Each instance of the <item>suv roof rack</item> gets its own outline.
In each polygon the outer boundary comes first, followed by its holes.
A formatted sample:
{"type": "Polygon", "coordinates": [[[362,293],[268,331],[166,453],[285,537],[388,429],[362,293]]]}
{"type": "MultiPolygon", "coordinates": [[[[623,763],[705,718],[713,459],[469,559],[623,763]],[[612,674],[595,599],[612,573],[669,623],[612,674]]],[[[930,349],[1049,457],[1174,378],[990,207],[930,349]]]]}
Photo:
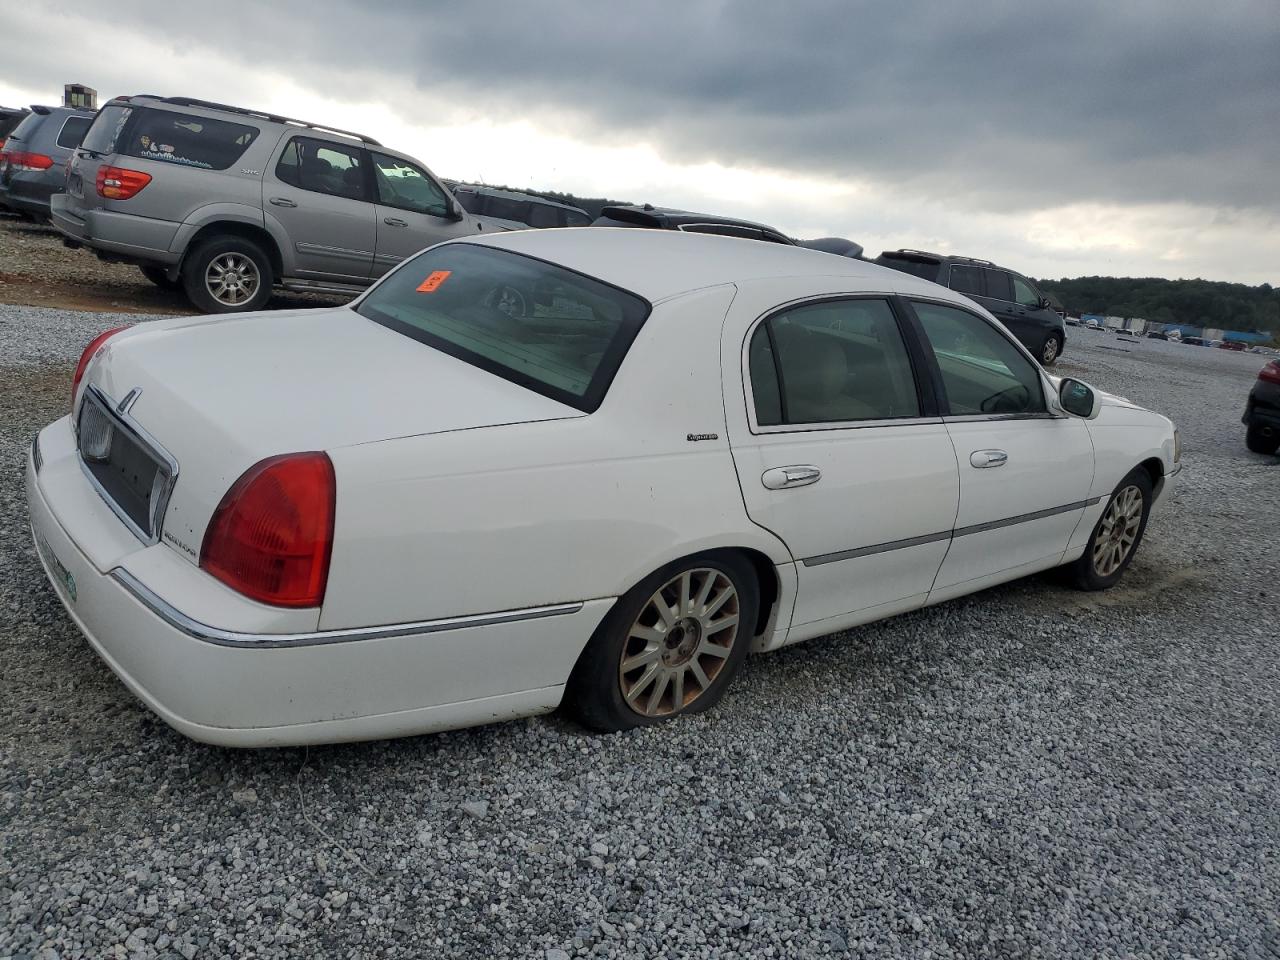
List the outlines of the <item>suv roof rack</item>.
{"type": "Polygon", "coordinates": [[[997,267],[992,261],[952,254],[942,254],[910,248],[903,248],[895,251],[886,251],[886,254],[907,254],[932,258],[940,262],[946,260],[965,263],[970,263],[990,267],[997,267]]]}
{"type": "Polygon", "coordinates": [[[266,119],[274,122],[288,124],[353,138],[373,146],[382,146],[379,141],[365,135],[329,126],[311,123],[262,111],[254,110],[188,97],[162,97],[157,99],[162,102],[182,106],[191,106],[266,119]]]}
{"type": "Polygon", "coordinates": [[[988,260],[956,255],[952,255],[950,259],[957,262],[970,263],[995,268],[997,265],[993,262],[988,260]]]}

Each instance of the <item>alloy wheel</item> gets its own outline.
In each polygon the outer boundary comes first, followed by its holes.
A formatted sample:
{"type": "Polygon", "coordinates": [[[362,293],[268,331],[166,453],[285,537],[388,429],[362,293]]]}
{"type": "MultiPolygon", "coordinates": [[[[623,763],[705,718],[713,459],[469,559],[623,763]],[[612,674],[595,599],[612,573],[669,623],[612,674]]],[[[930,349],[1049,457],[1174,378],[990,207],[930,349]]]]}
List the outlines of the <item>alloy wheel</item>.
{"type": "Polygon", "coordinates": [[[707,692],[726,665],[740,635],[740,601],[736,587],[725,573],[715,568],[697,568],[679,573],[656,591],[645,604],[631,626],[623,646],[618,675],[624,701],[635,712],[648,717],[668,716],[687,708],[707,692]]]}
{"type": "Polygon", "coordinates": [[[1042,359],[1044,363],[1052,363],[1058,354],[1058,342],[1057,338],[1052,336],[1047,338],[1042,349],[1042,359]]]}
{"type": "Polygon", "coordinates": [[[227,252],[212,258],[205,272],[205,285],[209,293],[217,302],[226,306],[239,306],[252,299],[259,289],[261,277],[257,266],[251,258],[239,252],[227,252]]]}
{"type": "Polygon", "coordinates": [[[1141,489],[1135,485],[1130,485],[1121,490],[1112,500],[1105,513],[1095,541],[1092,556],[1093,567],[1099,577],[1108,577],[1115,573],[1129,556],[1136,541],[1143,516],[1144,498],[1141,489]]]}

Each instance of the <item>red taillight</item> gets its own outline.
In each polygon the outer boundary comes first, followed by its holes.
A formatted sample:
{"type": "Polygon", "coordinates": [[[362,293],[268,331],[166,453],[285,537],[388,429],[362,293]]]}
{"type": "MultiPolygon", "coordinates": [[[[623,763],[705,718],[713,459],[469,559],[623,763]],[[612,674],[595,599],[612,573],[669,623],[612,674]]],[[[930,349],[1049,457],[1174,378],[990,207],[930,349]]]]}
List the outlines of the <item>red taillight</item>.
{"type": "Polygon", "coordinates": [[[1280,361],[1272,360],[1258,373],[1258,379],[1272,383],[1280,384],[1280,361]]]}
{"type": "Polygon", "coordinates": [[[15,150],[3,150],[2,155],[12,168],[19,170],[25,169],[32,170],[41,170],[48,169],[53,166],[53,159],[46,155],[15,150]]]}
{"type": "Polygon", "coordinates": [[[336,491],[334,472],[328,456],[321,452],[305,452],[269,458],[251,467],[228,491],[214,513],[204,538],[200,556],[200,567],[241,594],[263,603],[286,607],[317,607],[323,602],[332,545],[336,491]]]}
{"type": "Polygon", "coordinates": [[[126,200],[132,198],[151,182],[152,176],[144,172],[109,166],[99,167],[96,179],[96,188],[99,195],[108,199],[126,200]]]}
{"type": "Polygon", "coordinates": [[[93,339],[84,350],[78,362],[73,378],[71,394],[71,402],[74,407],[79,386],[89,364],[99,349],[110,336],[129,328],[123,327],[111,329],[100,334],[93,339]]]}

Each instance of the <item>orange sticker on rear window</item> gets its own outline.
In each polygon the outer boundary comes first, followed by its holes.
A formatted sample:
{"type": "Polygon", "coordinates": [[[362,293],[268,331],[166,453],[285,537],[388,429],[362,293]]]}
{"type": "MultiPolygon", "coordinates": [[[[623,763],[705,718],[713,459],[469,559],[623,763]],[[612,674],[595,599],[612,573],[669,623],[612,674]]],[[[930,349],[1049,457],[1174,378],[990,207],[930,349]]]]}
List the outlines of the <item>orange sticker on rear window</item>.
{"type": "Polygon", "coordinates": [[[435,271],[428,275],[420,285],[416,288],[416,292],[425,293],[435,292],[439,287],[450,275],[451,271],[445,270],[440,271],[435,271]]]}

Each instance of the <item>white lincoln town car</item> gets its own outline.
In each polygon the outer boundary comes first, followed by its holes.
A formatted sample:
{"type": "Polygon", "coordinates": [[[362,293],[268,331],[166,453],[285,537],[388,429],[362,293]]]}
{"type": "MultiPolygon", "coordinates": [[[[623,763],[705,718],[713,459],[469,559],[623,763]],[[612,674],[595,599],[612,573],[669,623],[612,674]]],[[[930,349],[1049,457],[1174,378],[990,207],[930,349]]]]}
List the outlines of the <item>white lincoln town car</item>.
{"type": "Polygon", "coordinates": [[[1150,510],[1181,466],[1177,433],[1168,419],[1072,379],[1055,380],[989,315],[966,298],[898,271],[805,249],[675,231],[588,229],[512,233],[441,244],[412,257],[347,307],[171,320],[105,333],[88,346],[75,372],[71,413],[41,430],[31,449],[26,482],[36,550],[59,598],[99,655],[165,722],[194,739],[242,747],[393,737],[535,714],[566,704],[589,726],[607,731],[658,722],[715,704],[750,651],[769,651],[1061,565],[1086,590],[1117,582],[1139,547],[1150,510]]]}

